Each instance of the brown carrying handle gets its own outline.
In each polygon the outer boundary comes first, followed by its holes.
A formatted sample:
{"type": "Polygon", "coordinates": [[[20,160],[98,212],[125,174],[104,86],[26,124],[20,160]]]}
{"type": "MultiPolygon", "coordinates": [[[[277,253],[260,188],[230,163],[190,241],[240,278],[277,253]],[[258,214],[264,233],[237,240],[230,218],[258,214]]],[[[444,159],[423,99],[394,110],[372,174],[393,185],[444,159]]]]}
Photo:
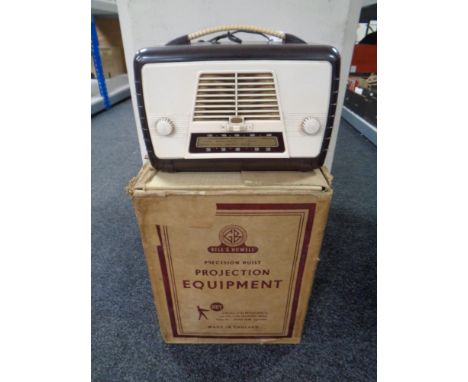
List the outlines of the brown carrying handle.
{"type": "Polygon", "coordinates": [[[204,29],[199,31],[190,33],[179,37],[170,41],[165,45],[190,45],[192,40],[199,38],[206,35],[220,32],[224,32],[233,30],[241,32],[243,31],[248,32],[255,33],[264,34],[277,37],[282,39],[283,43],[305,43],[305,41],[301,39],[294,35],[283,32],[255,26],[249,25],[221,25],[223,26],[218,26],[204,29]]]}

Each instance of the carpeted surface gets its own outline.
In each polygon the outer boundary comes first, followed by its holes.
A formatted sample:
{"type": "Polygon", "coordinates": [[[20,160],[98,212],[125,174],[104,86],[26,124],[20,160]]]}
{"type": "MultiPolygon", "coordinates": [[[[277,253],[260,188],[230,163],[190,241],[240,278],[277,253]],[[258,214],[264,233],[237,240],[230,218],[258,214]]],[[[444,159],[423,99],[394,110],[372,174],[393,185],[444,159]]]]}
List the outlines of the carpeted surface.
{"type": "Polygon", "coordinates": [[[335,192],[301,345],[166,345],[160,335],[138,229],[130,200],[123,188],[137,172],[141,164],[131,102],[128,100],[94,117],[92,121],[92,379],[97,382],[148,381],[376,381],[376,148],[345,123],[341,125],[333,170],[335,192]]]}

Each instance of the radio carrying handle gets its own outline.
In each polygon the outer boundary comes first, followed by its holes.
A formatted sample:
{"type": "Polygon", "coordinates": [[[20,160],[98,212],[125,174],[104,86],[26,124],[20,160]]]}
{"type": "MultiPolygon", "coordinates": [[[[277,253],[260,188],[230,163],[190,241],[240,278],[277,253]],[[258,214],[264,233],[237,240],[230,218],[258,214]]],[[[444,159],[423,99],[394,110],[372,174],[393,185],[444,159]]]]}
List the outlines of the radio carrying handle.
{"type": "Polygon", "coordinates": [[[192,40],[211,34],[221,32],[225,32],[234,30],[237,32],[246,32],[263,34],[278,37],[286,44],[294,43],[298,43],[305,44],[306,42],[298,37],[294,35],[287,33],[279,31],[275,31],[270,29],[249,25],[223,25],[205,29],[185,35],[181,36],[170,41],[165,45],[190,45],[192,40]]]}

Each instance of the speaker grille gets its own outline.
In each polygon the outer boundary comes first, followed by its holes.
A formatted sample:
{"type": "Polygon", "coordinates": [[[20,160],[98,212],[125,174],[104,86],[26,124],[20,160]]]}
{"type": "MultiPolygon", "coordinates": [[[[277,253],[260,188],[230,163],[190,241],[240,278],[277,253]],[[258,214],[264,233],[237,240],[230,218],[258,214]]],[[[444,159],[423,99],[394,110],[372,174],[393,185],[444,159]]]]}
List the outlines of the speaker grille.
{"type": "Polygon", "coordinates": [[[252,120],[280,120],[280,116],[277,97],[277,93],[274,78],[272,72],[235,72],[225,73],[214,72],[210,73],[203,73],[199,76],[197,90],[193,121],[228,121],[231,116],[243,116],[245,121],[252,120]]]}

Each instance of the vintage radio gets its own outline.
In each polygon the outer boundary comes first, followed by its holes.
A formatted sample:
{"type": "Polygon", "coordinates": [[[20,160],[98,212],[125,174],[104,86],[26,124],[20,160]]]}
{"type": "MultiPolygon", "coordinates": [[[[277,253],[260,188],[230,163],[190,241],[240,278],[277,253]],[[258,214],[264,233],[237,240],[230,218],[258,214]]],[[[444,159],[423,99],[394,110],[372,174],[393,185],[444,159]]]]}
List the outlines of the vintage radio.
{"type": "Polygon", "coordinates": [[[336,49],[329,46],[310,45],[293,35],[250,26],[227,26],[212,28],[180,37],[161,47],[142,49],[135,56],[134,64],[138,109],[149,159],[153,167],[165,171],[212,171],[311,170],[323,164],[332,132],[338,92],[340,59],[336,49]],[[238,35],[242,32],[257,33],[269,40],[265,42],[242,43],[238,35]],[[205,35],[228,31],[205,42],[191,42],[205,35]],[[230,39],[225,43],[219,42],[224,38],[230,39]]]}

